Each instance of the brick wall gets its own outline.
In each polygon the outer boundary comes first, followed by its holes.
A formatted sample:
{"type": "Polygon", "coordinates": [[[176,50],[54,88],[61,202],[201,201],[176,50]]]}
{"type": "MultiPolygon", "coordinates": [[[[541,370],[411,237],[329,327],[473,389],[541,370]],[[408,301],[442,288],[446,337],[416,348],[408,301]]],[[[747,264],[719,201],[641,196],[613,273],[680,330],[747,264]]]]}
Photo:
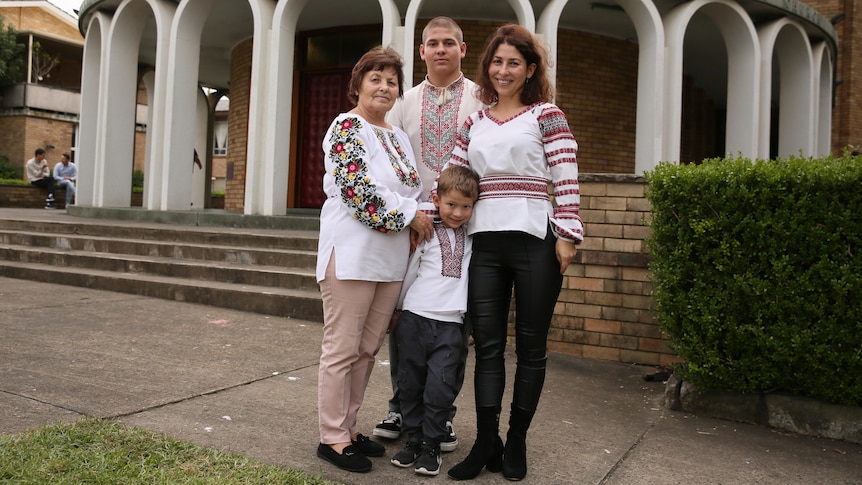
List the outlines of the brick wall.
{"type": "Polygon", "coordinates": [[[251,78],[252,40],[250,39],[237,45],[234,49],[231,56],[231,69],[230,94],[231,108],[228,115],[228,141],[226,161],[225,209],[229,211],[242,211],[244,207],[245,175],[248,133],[247,131],[250,82],[251,78]]]}
{"type": "Polygon", "coordinates": [[[7,156],[10,162],[19,165],[23,168],[28,160],[34,156],[34,151],[38,148],[45,148],[47,152],[47,159],[51,168],[58,163],[61,153],[70,153],[75,122],[69,117],[53,115],[37,112],[28,112],[26,116],[22,115],[3,116],[3,128],[0,132],[0,152],[7,156]],[[53,145],[54,149],[48,149],[46,145],[53,145]]]}
{"type": "MultiPolygon", "coordinates": [[[[45,204],[46,192],[44,189],[30,185],[22,185],[0,184],[0,207],[31,208],[42,208],[45,204]]],[[[60,209],[65,208],[65,189],[58,188],[55,192],[55,205],[60,209]]],[[[131,207],[142,207],[143,192],[133,191],[131,197],[131,207]]],[[[215,209],[224,209],[224,196],[211,196],[211,207],[215,209]]]]}
{"type": "Polygon", "coordinates": [[[40,7],[0,7],[0,13],[5,19],[5,25],[10,25],[17,31],[27,31],[47,33],[69,40],[80,42],[84,40],[78,29],[76,20],[65,13],[55,15],[49,11],[40,7]],[[64,22],[61,18],[69,22],[64,22]]]}
{"type": "Polygon", "coordinates": [[[23,167],[27,160],[32,157],[35,150],[38,146],[29,147],[26,138],[26,117],[16,115],[14,116],[4,116],[0,117],[0,125],[2,125],[2,129],[0,129],[0,154],[7,156],[10,163],[23,167]]]}
{"type": "Polygon", "coordinates": [[[802,2],[816,10],[828,20],[839,14],[844,14],[844,18],[834,24],[838,39],[838,48],[837,59],[832,61],[836,64],[835,76],[842,81],[835,89],[835,99],[832,118],[832,152],[837,155],[848,145],[862,146],[862,112],[859,108],[862,104],[862,93],[859,87],[862,82],[862,11],[860,11],[858,2],[849,2],[842,0],[808,0],[802,2]]]}
{"type": "MultiPolygon", "coordinates": [[[[31,208],[44,208],[46,201],[47,191],[42,188],[30,185],[22,185],[0,184],[0,207],[31,208]]],[[[65,189],[58,188],[55,192],[55,206],[59,209],[65,209],[65,189]]]]}
{"type": "MultiPolygon", "coordinates": [[[[581,176],[581,217],[585,224],[586,236],[575,259],[566,272],[549,335],[549,350],[591,358],[652,365],[664,365],[680,360],[666,345],[661,331],[650,311],[653,301],[650,295],[652,288],[648,271],[648,253],[645,242],[650,230],[645,224],[649,217],[650,206],[644,195],[647,183],[642,177],[620,174],[586,174],[581,176]]],[[[515,335],[510,325],[510,337],[515,335]]]]}

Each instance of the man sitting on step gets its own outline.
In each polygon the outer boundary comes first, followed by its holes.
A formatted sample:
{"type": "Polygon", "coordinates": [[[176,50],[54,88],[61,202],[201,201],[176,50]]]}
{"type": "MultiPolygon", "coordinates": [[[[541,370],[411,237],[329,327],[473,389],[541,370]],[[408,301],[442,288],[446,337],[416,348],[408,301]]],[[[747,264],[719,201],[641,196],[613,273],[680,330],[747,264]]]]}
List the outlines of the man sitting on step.
{"type": "Polygon", "coordinates": [[[26,163],[25,174],[31,184],[44,188],[48,191],[45,208],[48,209],[55,209],[54,200],[54,193],[56,185],[55,180],[51,175],[51,171],[45,158],[45,150],[41,148],[35,149],[35,156],[26,163]]]}

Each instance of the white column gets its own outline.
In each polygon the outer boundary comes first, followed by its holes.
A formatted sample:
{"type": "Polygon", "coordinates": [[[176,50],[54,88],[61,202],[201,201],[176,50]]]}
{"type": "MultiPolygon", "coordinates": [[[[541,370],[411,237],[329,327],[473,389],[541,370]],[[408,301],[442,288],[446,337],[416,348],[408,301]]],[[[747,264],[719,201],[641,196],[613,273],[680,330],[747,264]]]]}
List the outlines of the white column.
{"type": "Polygon", "coordinates": [[[642,0],[620,0],[619,4],[630,17],[636,30],[639,48],[638,67],[636,119],[635,174],[642,174],[646,171],[652,169],[662,160],[662,144],[665,134],[663,130],[663,120],[666,115],[665,106],[665,74],[662,68],[665,62],[665,33],[659,12],[652,1],[642,0]]]}
{"type": "Polygon", "coordinates": [[[761,158],[769,158],[769,135],[771,130],[770,119],[772,92],[773,60],[778,59],[779,82],[778,155],[783,157],[796,155],[801,151],[805,157],[814,153],[813,92],[813,58],[811,48],[803,29],[796,23],[786,18],[782,18],[759,28],[758,33],[762,51],[760,98],[760,139],[758,152],[761,158]]]}
{"type": "Polygon", "coordinates": [[[152,11],[146,2],[127,1],[121,4],[115,13],[108,36],[106,61],[104,65],[104,86],[99,112],[101,123],[98,137],[102,139],[97,144],[96,158],[100,163],[99,172],[102,177],[97,177],[95,205],[101,207],[129,207],[131,203],[131,179],[133,167],[136,108],[136,96],[138,80],[138,50],[145,22],[140,19],[150,17],[152,11]]]}
{"type": "Polygon", "coordinates": [[[206,164],[208,159],[206,151],[210,148],[207,139],[207,128],[209,124],[210,109],[207,97],[201,89],[198,89],[195,119],[196,117],[195,125],[194,146],[193,150],[197,150],[202,165],[201,169],[194,163],[191,154],[189,164],[192,170],[191,193],[191,199],[190,208],[196,210],[203,210],[205,207],[205,202],[206,184],[210,183],[206,176],[206,164]]]}
{"type": "MultiPolygon", "coordinates": [[[[244,209],[245,214],[275,215],[285,213],[287,177],[287,152],[277,153],[272,152],[273,145],[271,137],[280,136],[289,138],[289,133],[268,133],[266,121],[271,121],[267,108],[272,101],[272,97],[281,87],[278,79],[272,79],[269,73],[272,69],[271,63],[266,61],[271,60],[272,25],[276,4],[273,0],[251,0],[250,4],[253,12],[254,22],[251,75],[249,95],[248,132],[244,209]]],[[[288,112],[279,115],[289,116],[288,112]]]]}
{"type": "Polygon", "coordinates": [[[814,65],[814,93],[812,97],[816,104],[813,111],[816,115],[815,136],[815,144],[814,155],[820,157],[831,154],[832,86],[833,82],[832,73],[832,61],[828,47],[825,42],[820,42],[813,47],[814,65]]]}
{"type": "Polygon", "coordinates": [[[83,59],[81,87],[81,103],[78,147],[76,163],[78,170],[76,205],[85,206],[95,206],[96,196],[95,190],[97,176],[100,172],[102,163],[96,158],[99,128],[99,107],[104,58],[103,53],[103,47],[107,43],[106,36],[110,26],[110,18],[98,11],[90,20],[86,33],[83,55],[83,59]]]}
{"type": "Polygon", "coordinates": [[[148,86],[148,117],[145,160],[145,183],[143,205],[147,210],[162,210],[161,201],[164,188],[163,178],[168,160],[162,156],[165,143],[165,134],[170,128],[166,122],[168,69],[171,49],[171,27],[176,11],[176,5],[169,2],[157,2],[155,6],[156,34],[157,38],[156,51],[156,64],[151,80],[152,86],[148,86]]]}
{"type": "Polygon", "coordinates": [[[725,155],[734,155],[740,153],[746,157],[757,158],[757,131],[759,111],[756,107],[759,94],[758,88],[760,80],[760,48],[755,28],[745,11],[738,4],[722,2],[705,6],[704,11],[716,24],[722,36],[728,55],[726,115],[726,124],[725,155]]]}
{"type": "Polygon", "coordinates": [[[163,142],[161,147],[156,147],[162,162],[162,172],[160,176],[162,187],[158,206],[158,210],[189,210],[191,206],[192,161],[196,131],[198,92],[198,79],[200,56],[200,43],[203,26],[212,8],[217,4],[217,0],[199,0],[179,3],[171,25],[169,44],[171,48],[167,66],[165,101],[163,142]]]}

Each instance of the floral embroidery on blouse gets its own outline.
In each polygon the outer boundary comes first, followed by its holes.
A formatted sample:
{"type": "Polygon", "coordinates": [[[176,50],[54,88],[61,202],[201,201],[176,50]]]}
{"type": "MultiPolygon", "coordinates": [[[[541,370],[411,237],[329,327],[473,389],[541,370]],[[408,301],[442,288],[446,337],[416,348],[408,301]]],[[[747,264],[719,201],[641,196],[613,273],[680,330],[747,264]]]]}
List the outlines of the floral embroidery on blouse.
{"type": "Polygon", "coordinates": [[[389,138],[399,157],[398,159],[392,152],[387,142],[383,131],[378,128],[373,128],[376,134],[389,158],[395,172],[401,182],[405,185],[411,187],[417,187],[421,184],[419,174],[406,157],[401,147],[393,133],[389,133],[389,138]],[[409,170],[409,174],[405,174],[402,164],[409,170]]]}
{"type": "Polygon", "coordinates": [[[363,142],[358,135],[362,123],[356,118],[347,118],[334,126],[330,134],[331,149],[328,156],[336,164],[333,173],[336,184],[340,189],[343,202],[354,211],[353,217],[369,227],[384,233],[400,232],[405,226],[405,215],[395,210],[385,211],[386,201],[377,193],[375,184],[371,182],[366,159],[367,155],[363,142]]]}

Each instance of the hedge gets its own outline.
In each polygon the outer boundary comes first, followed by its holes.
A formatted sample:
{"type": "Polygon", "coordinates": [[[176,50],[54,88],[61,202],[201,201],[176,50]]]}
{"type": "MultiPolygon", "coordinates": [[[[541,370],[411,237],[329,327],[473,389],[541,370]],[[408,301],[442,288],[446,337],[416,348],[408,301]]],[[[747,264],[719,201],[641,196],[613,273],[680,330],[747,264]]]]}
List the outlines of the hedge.
{"type": "Polygon", "coordinates": [[[739,158],[706,160],[702,165],[661,164],[646,175],[649,182],[648,199],[652,203],[650,249],[656,317],[672,348],[685,362],[676,368],[683,378],[704,389],[730,390],[748,393],[780,391],[847,405],[862,405],[862,157],[845,156],[841,158],[810,159],[797,157],[768,161],[739,158]]]}

